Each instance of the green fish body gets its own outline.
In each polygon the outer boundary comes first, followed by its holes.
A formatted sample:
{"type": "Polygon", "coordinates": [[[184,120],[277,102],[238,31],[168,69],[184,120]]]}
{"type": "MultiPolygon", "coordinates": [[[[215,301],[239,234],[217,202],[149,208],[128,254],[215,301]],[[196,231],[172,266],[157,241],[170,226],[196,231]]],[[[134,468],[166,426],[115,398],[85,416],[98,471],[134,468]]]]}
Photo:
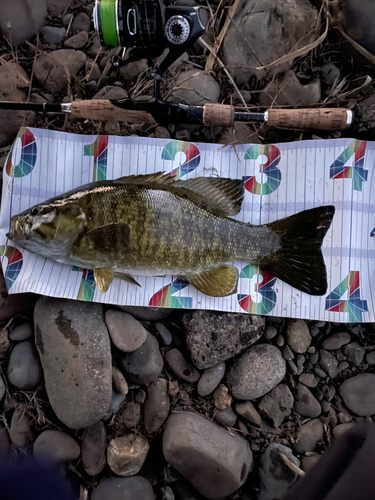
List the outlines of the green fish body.
{"type": "Polygon", "coordinates": [[[168,174],[156,174],[125,177],[117,180],[96,182],[79,188],[35,206],[12,218],[10,238],[24,248],[62,263],[93,269],[96,282],[102,293],[107,290],[115,275],[136,284],[131,275],[176,275],[184,278],[201,291],[212,296],[225,296],[237,292],[238,269],[228,263],[239,261],[251,262],[258,265],[299,289],[312,294],[323,294],[326,289],[326,270],[320,248],[333,216],[335,207],[319,207],[270,224],[255,226],[238,221],[230,217],[239,213],[244,195],[243,182],[238,180],[214,178],[198,178],[179,182],[168,174]]]}

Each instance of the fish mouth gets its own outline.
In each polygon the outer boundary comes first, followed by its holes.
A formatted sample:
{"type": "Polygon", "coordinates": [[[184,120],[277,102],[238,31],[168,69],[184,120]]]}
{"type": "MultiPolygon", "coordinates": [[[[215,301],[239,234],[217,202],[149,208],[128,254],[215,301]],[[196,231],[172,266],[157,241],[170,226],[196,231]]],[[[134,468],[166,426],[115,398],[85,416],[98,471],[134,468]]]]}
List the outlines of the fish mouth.
{"type": "Polygon", "coordinates": [[[6,232],[6,237],[11,240],[13,240],[14,236],[12,232],[8,232],[7,234],[6,232]]]}

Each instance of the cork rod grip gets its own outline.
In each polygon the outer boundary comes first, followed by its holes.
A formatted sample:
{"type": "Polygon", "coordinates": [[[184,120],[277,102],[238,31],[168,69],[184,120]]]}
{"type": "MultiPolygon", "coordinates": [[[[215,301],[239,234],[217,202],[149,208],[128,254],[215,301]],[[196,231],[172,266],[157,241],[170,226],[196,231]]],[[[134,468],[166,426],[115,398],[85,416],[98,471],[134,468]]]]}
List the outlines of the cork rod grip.
{"type": "Polygon", "coordinates": [[[350,110],[337,108],[322,108],[320,109],[272,109],[268,110],[268,119],[267,124],[271,126],[290,129],[294,128],[301,129],[311,129],[336,131],[345,130],[351,126],[353,114],[350,110]]]}
{"type": "Polygon", "coordinates": [[[140,110],[129,110],[123,109],[114,105],[108,100],[83,100],[85,101],[71,102],[71,114],[74,116],[87,119],[108,121],[111,120],[133,123],[156,123],[151,114],[146,111],[140,110]]]}
{"type": "Polygon", "coordinates": [[[204,106],[203,123],[205,126],[216,127],[214,126],[222,127],[226,127],[234,125],[234,114],[235,110],[233,106],[229,105],[223,105],[216,103],[208,103],[204,106]]]}

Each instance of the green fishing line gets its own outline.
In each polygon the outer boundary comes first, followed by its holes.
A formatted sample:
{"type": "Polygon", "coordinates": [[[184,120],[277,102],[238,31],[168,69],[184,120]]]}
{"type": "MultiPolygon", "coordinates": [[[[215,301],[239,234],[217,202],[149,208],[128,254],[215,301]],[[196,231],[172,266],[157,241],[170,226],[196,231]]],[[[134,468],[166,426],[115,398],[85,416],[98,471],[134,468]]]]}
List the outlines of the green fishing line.
{"type": "Polygon", "coordinates": [[[103,39],[106,45],[111,46],[118,46],[119,43],[116,25],[116,18],[117,14],[116,9],[117,0],[101,0],[100,5],[100,17],[101,27],[103,39]]]}

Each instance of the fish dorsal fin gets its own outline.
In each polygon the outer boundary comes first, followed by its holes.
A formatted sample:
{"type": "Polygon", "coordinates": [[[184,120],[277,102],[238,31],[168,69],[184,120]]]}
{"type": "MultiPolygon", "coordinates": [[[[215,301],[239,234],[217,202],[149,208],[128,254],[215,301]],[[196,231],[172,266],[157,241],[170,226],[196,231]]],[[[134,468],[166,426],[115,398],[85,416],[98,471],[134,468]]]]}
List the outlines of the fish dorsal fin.
{"type": "Polygon", "coordinates": [[[147,174],[133,175],[121,177],[112,182],[126,183],[147,184],[151,183],[161,185],[170,185],[176,183],[177,179],[176,177],[171,175],[171,173],[159,172],[155,172],[157,173],[147,174]]]}
{"type": "Polygon", "coordinates": [[[204,272],[197,274],[185,276],[186,280],[197,289],[207,295],[215,297],[224,297],[232,294],[237,291],[238,279],[238,269],[230,265],[223,265],[204,272]]]}
{"type": "Polygon", "coordinates": [[[178,182],[178,186],[188,189],[200,195],[207,202],[208,202],[221,212],[224,216],[232,216],[236,215],[240,212],[244,193],[244,186],[242,180],[238,180],[227,178],[205,177],[196,178],[178,182]]]}

